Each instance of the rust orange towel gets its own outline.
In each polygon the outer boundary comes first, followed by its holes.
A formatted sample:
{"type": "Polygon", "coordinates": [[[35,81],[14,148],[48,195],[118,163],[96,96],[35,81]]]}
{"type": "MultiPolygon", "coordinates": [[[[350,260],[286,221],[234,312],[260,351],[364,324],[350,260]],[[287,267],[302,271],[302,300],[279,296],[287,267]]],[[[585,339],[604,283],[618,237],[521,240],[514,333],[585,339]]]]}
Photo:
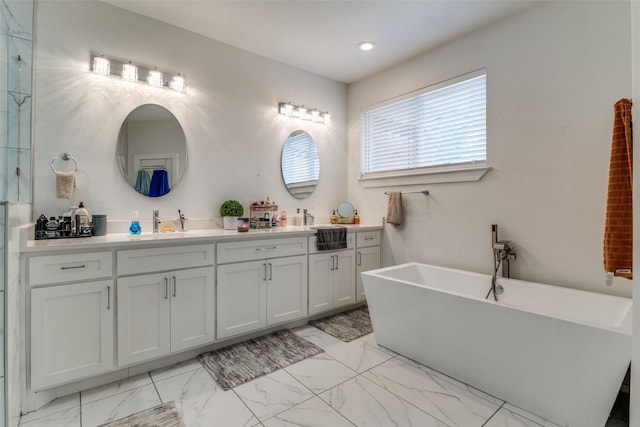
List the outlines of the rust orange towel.
{"type": "Polygon", "coordinates": [[[604,239],[604,264],[605,272],[613,272],[615,276],[632,279],[633,238],[632,229],[633,214],[632,205],[632,182],[633,178],[632,167],[631,103],[629,99],[621,99],[614,106],[614,120],[610,164],[604,239]]]}

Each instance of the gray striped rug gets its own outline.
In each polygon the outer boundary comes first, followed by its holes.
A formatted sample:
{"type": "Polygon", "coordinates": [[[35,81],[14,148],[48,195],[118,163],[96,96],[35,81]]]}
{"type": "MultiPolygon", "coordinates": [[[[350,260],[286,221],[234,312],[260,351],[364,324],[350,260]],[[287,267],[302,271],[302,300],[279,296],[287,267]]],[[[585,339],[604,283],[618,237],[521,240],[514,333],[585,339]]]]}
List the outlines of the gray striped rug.
{"type": "Polygon", "coordinates": [[[256,378],[280,369],[323,352],[321,348],[287,330],[277,332],[206,353],[199,356],[199,360],[220,386],[226,390],[237,386],[256,378]]]}
{"type": "Polygon", "coordinates": [[[181,415],[176,408],[174,402],[170,402],[139,412],[112,422],[101,425],[100,427],[147,427],[151,426],[156,427],[185,427],[181,415]]]}
{"type": "Polygon", "coordinates": [[[349,342],[355,339],[373,332],[373,330],[368,309],[366,305],[354,309],[325,318],[309,322],[310,325],[314,326],[335,337],[345,342],[349,342]]]}

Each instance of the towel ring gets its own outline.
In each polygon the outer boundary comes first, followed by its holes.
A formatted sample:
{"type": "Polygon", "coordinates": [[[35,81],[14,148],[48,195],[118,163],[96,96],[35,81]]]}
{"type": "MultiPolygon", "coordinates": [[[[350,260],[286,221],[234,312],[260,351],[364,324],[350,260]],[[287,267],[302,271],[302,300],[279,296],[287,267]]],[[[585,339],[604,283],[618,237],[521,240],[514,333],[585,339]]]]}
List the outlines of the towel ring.
{"type": "Polygon", "coordinates": [[[74,167],[76,168],[72,171],[75,173],[78,169],[78,165],[76,159],[66,153],[62,154],[64,155],[54,157],[51,162],[50,165],[51,168],[54,173],[58,173],[60,171],[56,171],[54,167],[54,163],[57,159],[61,159],[66,161],[70,160],[74,162],[74,167]]]}

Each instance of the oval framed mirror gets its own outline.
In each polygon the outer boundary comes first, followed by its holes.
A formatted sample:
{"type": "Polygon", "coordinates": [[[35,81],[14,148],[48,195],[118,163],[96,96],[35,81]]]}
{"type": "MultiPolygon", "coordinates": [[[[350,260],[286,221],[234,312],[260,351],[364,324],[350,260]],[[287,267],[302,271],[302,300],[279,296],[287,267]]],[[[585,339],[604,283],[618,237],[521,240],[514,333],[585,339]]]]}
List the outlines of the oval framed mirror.
{"type": "Polygon", "coordinates": [[[340,203],[337,208],[337,211],[340,217],[347,218],[351,218],[354,214],[354,209],[353,205],[349,202],[345,201],[340,203]]]}
{"type": "Polygon", "coordinates": [[[320,163],[319,156],[316,144],[312,137],[306,132],[301,130],[296,130],[290,134],[283,146],[281,161],[281,171],[283,180],[285,185],[292,196],[298,199],[303,199],[309,197],[315,189],[319,180],[320,170],[320,163]]]}
{"type": "Polygon", "coordinates": [[[181,180],[187,168],[187,151],[186,138],[182,127],[175,116],[168,110],[160,105],[152,104],[144,104],[131,111],[122,124],[120,129],[116,151],[117,160],[124,178],[137,192],[149,197],[160,197],[174,190],[181,180]]]}

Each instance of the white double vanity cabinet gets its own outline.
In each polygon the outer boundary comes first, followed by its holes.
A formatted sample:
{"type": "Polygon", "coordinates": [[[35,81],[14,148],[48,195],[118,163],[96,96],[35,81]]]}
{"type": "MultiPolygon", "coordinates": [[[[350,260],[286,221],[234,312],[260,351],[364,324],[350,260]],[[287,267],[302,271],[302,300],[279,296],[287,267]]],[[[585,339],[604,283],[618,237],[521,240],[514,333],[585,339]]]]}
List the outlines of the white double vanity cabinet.
{"type": "Polygon", "coordinates": [[[280,230],[239,233],[214,230],[164,236],[153,236],[130,242],[127,235],[112,235],[67,241],[27,241],[22,258],[26,281],[25,328],[27,388],[33,392],[62,386],[66,389],[108,382],[111,372],[122,378],[151,366],[157,368],[214,348],[282,327],[304,323],[308,318],[349,308],[366,300],[359,272],[380,267],[381,226],[357,226],[348,229],[346,250],[317,251],[315,230],[289,227],[280,230]]]}

